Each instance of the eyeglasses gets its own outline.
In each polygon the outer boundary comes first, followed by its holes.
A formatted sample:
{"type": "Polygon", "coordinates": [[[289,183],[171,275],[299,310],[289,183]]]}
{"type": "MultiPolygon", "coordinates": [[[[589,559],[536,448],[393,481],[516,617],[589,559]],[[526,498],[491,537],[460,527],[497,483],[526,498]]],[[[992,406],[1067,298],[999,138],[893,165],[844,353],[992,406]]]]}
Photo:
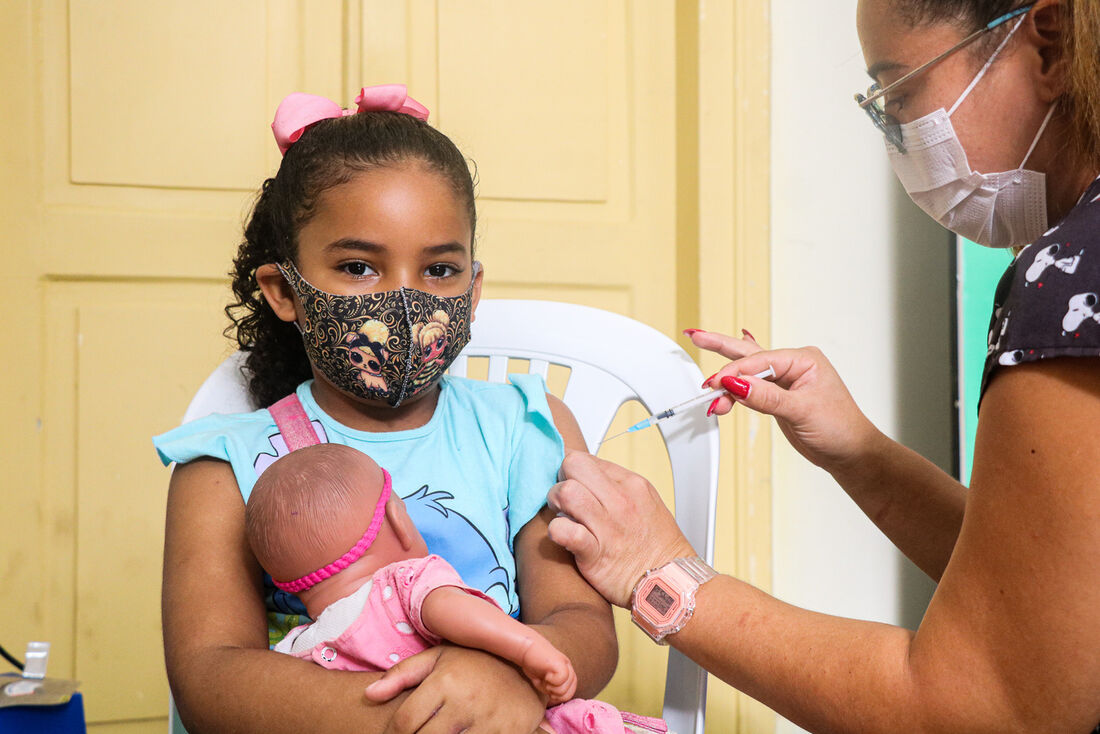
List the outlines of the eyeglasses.
{"type": "Polygon", "coordinates": [[[855,98],[860,108],[864,109],[877,129],[881,131],[888,141],[896,147],[900,153],[905,154],[902,131],[898,120],[886,112],[881,100],[890,91],[934,67],[952,54],[976,40],[985,33],[1010,20],[1027,13],[1034,5],[1030,4],[1009,12],[995,19],[963,39],[958,43],[929,61],[919,66],[885,87],[880,87],[878,83],[874,83],[868,88],[866,95],[856,93],[855,98]]]}

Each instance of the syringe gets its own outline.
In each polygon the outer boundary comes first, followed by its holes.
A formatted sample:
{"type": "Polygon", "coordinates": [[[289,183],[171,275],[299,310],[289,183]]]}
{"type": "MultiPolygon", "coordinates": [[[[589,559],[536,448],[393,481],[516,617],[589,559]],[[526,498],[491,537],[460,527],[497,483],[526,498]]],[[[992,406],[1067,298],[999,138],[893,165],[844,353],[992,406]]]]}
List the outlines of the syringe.
{"type": "MultiPolygon", "coordinates": [[[[670,419],[679,413],[697,405],[712,401],[717,398],[728,393],[725,389],[718,389],[700,395],[652,415],[628,428],[627,430],[604,439],[601,444],[628,433],[640,431],[670,419]]],[[[765,370],[752,376],[763,379],[774,377],[776,373],[770,366],[765,370]]]]}

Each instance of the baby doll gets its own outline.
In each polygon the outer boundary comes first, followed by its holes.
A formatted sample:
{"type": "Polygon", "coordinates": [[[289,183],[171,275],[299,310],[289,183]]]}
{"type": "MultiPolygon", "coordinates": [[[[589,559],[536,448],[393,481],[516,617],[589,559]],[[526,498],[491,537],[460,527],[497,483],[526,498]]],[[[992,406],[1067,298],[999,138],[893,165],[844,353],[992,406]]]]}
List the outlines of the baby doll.
{"type": "Polygon", "coordinates": [[[321,444],[294,451],[271,465],[257,480],[246,506],[246,535],[257,559],[279,588],[297,593],[314,623],[293,628],[275,649],[332,669],[380,671],[443,640],[489,652],[518,665],[536,688],[554,705],[542,727],[558,734],[581,732],[668,731],[663,721],[621,713],[603,702],[570,700],[576,688],[576,675],[568,658],[539,633],[505,613],[488,595],[465,585],[452,566],[438,556],[432,555],[406,512],[403,500],[392,493],[390,475],[363,452],[338,444],[321,444]]]}

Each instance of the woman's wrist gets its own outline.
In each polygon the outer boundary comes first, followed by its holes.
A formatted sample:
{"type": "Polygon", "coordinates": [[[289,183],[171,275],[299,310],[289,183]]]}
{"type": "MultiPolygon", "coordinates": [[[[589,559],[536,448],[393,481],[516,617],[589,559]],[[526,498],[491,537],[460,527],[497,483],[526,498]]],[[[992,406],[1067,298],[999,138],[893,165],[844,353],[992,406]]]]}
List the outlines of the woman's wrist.
{"type": "Polygon", "coordinates": [[[896,443],[868,421],[866,436],[859,441],[857,450],[838,460],[822,467],[847,491],[860,488],[870,477],[880,473],[883,465],[883,461],[896,443]]]}

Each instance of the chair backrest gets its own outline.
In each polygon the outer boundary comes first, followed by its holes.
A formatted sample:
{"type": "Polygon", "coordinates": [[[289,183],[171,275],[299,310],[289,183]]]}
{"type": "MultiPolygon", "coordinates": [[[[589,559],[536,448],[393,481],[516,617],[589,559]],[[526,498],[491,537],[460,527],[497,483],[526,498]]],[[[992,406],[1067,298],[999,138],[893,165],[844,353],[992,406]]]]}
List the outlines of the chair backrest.
{"type": "MultiPolygon", "coordinates": [[[[450,375],[466,376],[469,358],[488,358],[488,381],[506,382],[509,358],[530,360],[529,372],[547,377],[550,365],[561,365],[570,369],[563,401],[575,415],[589,449],[595,452],[622,404],[637,399],[651,414],[699,394],[703,374],[677,343],[650,327],[618,314],[573,304],[527,300],[484,299],[478,307],[470,343],[452,365],[450,375]]],[[[700,409],[659,425],[671,463],[677,520],[691,544],[712,563],[718,476],[719,444],[717,420],[705,417],[700,409]]],[[[662,715],[677,734],[703,734],[706,690],[706,672],[675,649],[670,649],[662,715]]],[[[240,369],[241,355],[237,352],[220,365],[201,386],[184,416],[185,422],[213,412],[238,412],[253,410],[240,369]]]]}

